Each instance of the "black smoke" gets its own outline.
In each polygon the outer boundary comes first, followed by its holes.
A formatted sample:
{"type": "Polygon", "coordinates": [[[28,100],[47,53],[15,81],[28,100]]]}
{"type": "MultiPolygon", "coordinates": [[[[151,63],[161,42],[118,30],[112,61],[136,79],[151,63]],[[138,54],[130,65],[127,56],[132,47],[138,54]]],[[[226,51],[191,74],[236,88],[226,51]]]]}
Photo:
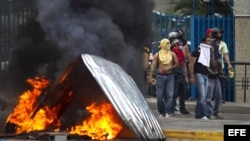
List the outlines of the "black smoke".
{"type": "Polygon", "coordinates": [[[18,41],[18,46],[13,50],[10,64],[10,68],[11,80],[18,86],[22,86],[20,82],[25,82],[26,77],[31,77],[42,72],[43,74],[43,69],[47,70],[47,75],[54,80],[63,72],[70,62],[74,61],[80,54],[85,53],[97,55],[117,63],[123,67],[127,73],[131,75],[134,79],[144,94],[145,92],[143,78],[143,73],[141,67],[141,54],[143,49],[143,45],[148,44],[151,38],[152,28],[151,28],[153,4],[152,0],[36,0],[35,7],[37,14],[34,20],[31,21],[26,24],[20,34],[18,41]]]}

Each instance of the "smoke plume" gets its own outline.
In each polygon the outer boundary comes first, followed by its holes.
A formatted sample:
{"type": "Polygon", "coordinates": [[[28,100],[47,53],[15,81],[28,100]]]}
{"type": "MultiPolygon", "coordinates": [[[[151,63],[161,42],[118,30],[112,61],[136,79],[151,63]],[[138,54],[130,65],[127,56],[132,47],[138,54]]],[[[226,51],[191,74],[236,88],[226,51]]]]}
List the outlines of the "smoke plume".
{"type": "Polygon", "coordinates": [[[51,78],[56,79],[70,63],[76,59],[80,54],[85,53],[97,55],[119,64],[126,72],[132,76],[144,94],[143,84],[143,72],[141,67],[141,55],[143,48],[143,46],[149,43],[151,36],[151,19],[153,4],[150,0],[36,0],[35,6],[37,13],[35,20],[26,25],[19,39],[18,45],[13,51],[10,66],[11,75],[16,79],[15,83],[20,86],[20,81],[24,82],[27,77],[32,76],[38,73],[43,73],[43,70],[49,70],[48,76],[51,78]]]}

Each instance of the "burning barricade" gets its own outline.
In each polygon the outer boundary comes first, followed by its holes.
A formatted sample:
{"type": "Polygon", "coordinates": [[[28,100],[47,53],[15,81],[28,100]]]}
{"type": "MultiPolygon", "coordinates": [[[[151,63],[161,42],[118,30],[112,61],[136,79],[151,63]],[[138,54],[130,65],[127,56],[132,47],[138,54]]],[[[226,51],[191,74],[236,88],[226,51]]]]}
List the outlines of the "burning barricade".
{"type": "Polygon", "coordinates": [[[85,136],[93,140],[106,140],[118,138],[138,138],[144,140],[164,140],[165,137],[155,117],[137,86],[131,77],[118,65],[114,63],[97,56],[86,54],[82,54],[77,60],[72,63],[53,85],[45,77],[35,77],[26,80],[31,86],[33,88],[25,92],[21,95],[18,103],[13,111],[8,117],[6,121],[6,132],[9,133],[21,134],[33,132],[65,132],[71,135],[85,136]]]}

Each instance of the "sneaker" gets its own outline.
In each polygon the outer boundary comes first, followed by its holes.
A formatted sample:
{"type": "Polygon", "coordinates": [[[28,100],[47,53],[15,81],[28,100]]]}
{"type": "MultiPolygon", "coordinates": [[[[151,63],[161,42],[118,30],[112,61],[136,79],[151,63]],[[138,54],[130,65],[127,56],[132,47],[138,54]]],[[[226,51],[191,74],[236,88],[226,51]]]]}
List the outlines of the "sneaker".
{"type": "Polygon", "coordinates": [[[179,107],[177,106],[175,106],[175,111],[180,111],[179,107]]]}
{"type": "Polygon", "coordinates": [[[174,111],[174,114],[176,114],[180,115],[181,114],[180,111],[174,111]]]}
{"type": "Polygon", "coordinates": [[[217,118],[213,115],[212,115],[207,118],[211,119],[215,119],[217,118]]]}
{"type": "Polygon", "coordinates": [[[205,120],[210,120],[205,116],[204,116],[200,119],[205,120]]]}
{"type": "Polygon", "coordinates": [[[212,116],[216,119],[222,119],[224,118],[218,115],[217,115],[212,116]]]}
{"type": "Polygon", "coordinates": [[[169,114],[167,112],[165,115],[165,118],[169,118],[169,114]]]}
{"type": "Polygon", "coordinates": [[[180,113],[185,114],[183,115],[189,114],[191,113],[186,110],[182,110],[184,111],[180,111],[180,113]]]}
{"type": "Polygon", "coordinates": [[[161,114],[160,113],[159,118],[169,118],[169,114],[167,112],[165,115],[161,114]]]}
{"type": "Polygon", "coordinates": [[[164,115],[160,114],[159,117],[160,118],[164,118],[164,115]]]}

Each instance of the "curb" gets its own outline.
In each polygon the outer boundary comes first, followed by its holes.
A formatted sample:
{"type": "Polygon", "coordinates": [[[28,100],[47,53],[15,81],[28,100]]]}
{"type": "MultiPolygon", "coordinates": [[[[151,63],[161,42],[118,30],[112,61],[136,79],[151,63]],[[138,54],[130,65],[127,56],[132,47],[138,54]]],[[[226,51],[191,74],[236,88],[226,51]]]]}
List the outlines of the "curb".
{"type": "MultiPolygon", "coordinates": [[[[249,105],[249,103],[242,103],[230,102],[226,102],[226,103],[221,105],[220,108],[220,113],[227,113],[244,114],[250,114],[249,105]]],[[[187,110],[191,111],[195,111],[196,100],[191,100],[193,101],[186,101],[186,106],[187,110]]],[[[156,98],[147,98],[146,100],[151,108],[152,109],[157,109],[157,107],[156,98]]]]}
{"type": "Polygon", "coordinates": [[[201,131],[189,131],[173,130],[163,130],[163,132],[167,139],[169,138],[180,139],[190,139],[194,140],[211,141],[223,141],[224,139],[224,133],[222,132],[217,132],[201,131]]]}

